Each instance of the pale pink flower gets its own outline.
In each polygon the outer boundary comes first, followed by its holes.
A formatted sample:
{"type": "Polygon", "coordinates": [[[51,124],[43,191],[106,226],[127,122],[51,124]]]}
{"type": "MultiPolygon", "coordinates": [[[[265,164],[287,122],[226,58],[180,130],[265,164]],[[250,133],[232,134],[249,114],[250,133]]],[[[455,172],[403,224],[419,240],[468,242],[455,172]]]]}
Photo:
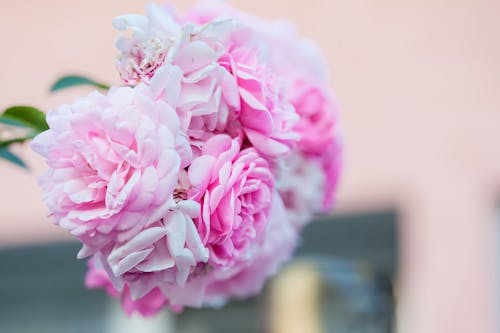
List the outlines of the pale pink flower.
{"type": "Polygon", "coordinates": [[[214,133],[231,133],[232,137],[241,134],[229,123],[235,119],[240,109],[240,100],[236,80],[227,69],[219,64],[218,60],[225,51],[222,36],[228,35],[238,27],[231,21],[224,22],[217,22],[201,27],[190,25],[182,27],[180,34],[177,38],[177,45],[168,51],[168,62],[157,71],[149,83],[157,98],[175,101],[176,110],[181,120],[182,129],[194,140],[204,141],[214,133]]]}
{"type": "Polygon", "coordinates": [[[181,181],[192,155],[189,143],[184,133],[180,131],[178,116],[166,102],[155,100],[146,86],[140,85],[134,88],[114,88],[106,96],[95,93],[70,105],[54,111],[47,116],[50,130],[37,137],[33,143],[33,148],[46,158],[50,168],[41,181],[45,194],[45,199],[57,224],[68,229],[82,241],[83,247],[79,254],[80,258],[96,253],[101,256],[102,265],[108,268],[108,274],[119,292],[126,286],[134,299],[143,297],[160,284],[167,280],[173,284],[183,285],[196,266],[208,260],[208,251],[202,243],[192,219],[199,216],[200,208],[198,203],[187,199],[187,188],[181,181]]]}
{"type": "Polygon", "coordinates": [[[201,214],[197,221],[198,231],[204,243],[210,251],[209,263],[213,266],[230,266],[239,261],[248,259],[249,251],[254,243],[261,243],[271,208],[274,179],[268,164],[252,147],[240,151],[240,146],[238,142],[225,135],[217,135],[208,140],[203,147],[201,156],[193,160],[188,172],[193,189],[188,193],[191,199],[200,201],[201,207],[201,214]]]}
{"type": "Polygon", "coordinates": [[[120,37],[118,45],[121,52],[119,70],[124,78],[137,77],[151,85],[157,96],[166,98],[176,109],[181,119],[182,128],[193,140],[205,140],[215,133],[225,133],[239,138],[244,133],[254,147],[262,153],[269,156],[284,155],[292,149],[298,138],[297,134],[293,132],[293,126],[297,120],[297,116],[283,93],[283,83],[273,74],[261,52],[261,45],[250,27],[241,24],[238,20],[230,19],[213,20],[202,25],[190,23],[184,24],[168,8],[150,4],[147,17],[126,16],[115,19],[115,26],[121,29],[129,29],[135,32],[131,38],[120,37]],[[144,62],[144,56],[137,57],[135,49],[143,50],[143,53],[151,49],[155,50],[152,63],[138,75],[135,66],[127,65],[131,63],[144,62]],[[163,46],[157,49],[157,44],[163,46]]]}
{"type": "Polygon", "coordinates": [[[175,111],[165,102],[152,100],[147,87],[141,86],[134,88],[113,88],[106,96],[95,92],[84,98],[77,99],[74,103],[49,112],[47,119],[50,129],[36,137],[32,144],[33,149],[45,158],[50,169],[40,177],[40,183],[44,191],[44,199],[56,223],[78,237],[84,244],[80,258],[96,252],[112,242],[124,242],[132,238],[146,227],[161,220],[175,205],[173,194],[176,187],[179,170],[187,166],[191,159],[191,149],[185,135],[179,131],[179,122],[175,111]]]}
{"type": "Polygon", "coordinates": [[[120,30],[126,30],[131,29],[134,34],[130,37],[121,37],[117,40],[116,45],[121,52],[116,62],[117,68],[124,82],[131,85],[135,85],[141,82],[150,80],[157,69],[165,63],[168,49],[174,45],[175,41],[173,37],[179,33],[180,28],[168,7],[154,4],[149,4],[147,7],[148,16],[144,16],[132,14],[118,16],[113,21],[113,25],[120,30]]]}
{"type": "Polygon", "coordinates": [[[169,104],[174,105],[181,120],[181,128],[191,137],[197,139],[206,139],[211,132],[225,132],[229,118],[234,118],[232,112],[239,109],[239,97],[235,80],[226,69],[217,62],[225,51],[225,45],[233,32],[240,29],[234,21],[213,22],[204,26],[179,24],[169,7],[150,4],[147,8],[147,16],[129,15],[117,17],[114,21],[114,26],[121,30],[133,30],[132,37],[120,37],[117,44],[121,53],[117,65],[119,72],[126,83],[135,84],[142,82],[150,84],[156,98],[165,99],[169,104]]]}
{"type": "Polygon", "coordinates": [[[300,229],[313,219],[314,214],[322,210],[324,198],[327,188],[325,173],[320,161],[306,157],[298,151],[295,151],[291,154],[275,161],[273,170],[276,177],[276,188],[279,192],[286,208],[287,220],[300,229]]]}

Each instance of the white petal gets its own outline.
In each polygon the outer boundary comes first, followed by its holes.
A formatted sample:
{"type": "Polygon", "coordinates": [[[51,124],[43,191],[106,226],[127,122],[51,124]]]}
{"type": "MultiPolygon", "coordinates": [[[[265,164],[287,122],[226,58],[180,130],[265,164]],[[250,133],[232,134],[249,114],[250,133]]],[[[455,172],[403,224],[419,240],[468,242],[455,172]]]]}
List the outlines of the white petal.
{"type": "Polygon", "coordinates": [[[135,267],[139,263],[145,259],[152,251],[153,247],[149,248],[142,251],[135,252],[125,257],[125,258],[115,265],[111,264],[111,269],[112,267],[113,272],[116,276],[120,276],[135,267]]]}
{"type": "Polygon", "coordinates": [[[180,212],[174,212],[166,221],[166,228],[168,249],[173,256],[176,257],[181,254],[182,250],[184,249],[184,245],[186,240],[186,219],[184,215],[180,212]]]}

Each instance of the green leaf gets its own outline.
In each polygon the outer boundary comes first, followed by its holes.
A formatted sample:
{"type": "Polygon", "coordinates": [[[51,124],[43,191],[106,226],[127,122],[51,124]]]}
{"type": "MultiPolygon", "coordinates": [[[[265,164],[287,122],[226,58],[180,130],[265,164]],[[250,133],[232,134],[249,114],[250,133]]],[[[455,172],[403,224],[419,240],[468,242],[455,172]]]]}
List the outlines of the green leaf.
{"type": "Polygon", "coordinates": [[[0,123],[11,126],[21,127],[25,127],[26,126],[22,123],[15,120],[4,117],[1,114],[0,116],[0,123]]]}
{"type": "Polygon", "coordinates": [[[109,90],[109,85],[97,82],[89,78],[83,76],[75,75],[67,75],[69,76],[64,76],[60,78],[51,86],[50,91],[53,92],[65,89],[72,87],[81,86],[92,86],[99,89],[105,90],[109,90]]]}
{"type": "Polygon", "coordinates": [[[7,140],[1,141],[0,139],[0,149],[2,149],[6,148],[11,145],[17,143],[24,143],[24,142],[32,139],[35,137],[36,133],[33,133],[24,137],[15,138],[7,140]]]}
{"type": "Polygon", "coordinates": [[[4,148],[0,148],[0,158],[6,159],[8,161],[14,164],[23,168],[27,168],[26,164],[16,155],[8,150],[4,148]]]}
{"type": "Polygon", "coordinates": [[[13,106],[4,111],[0,118],[9,121],[14,121],[22,124],[26,127],[31,128],[38,132],[42,132],[49,129],[48,125],[46,121],[46,115],[41,111],[36,108],[28,106],[13,106]]]}

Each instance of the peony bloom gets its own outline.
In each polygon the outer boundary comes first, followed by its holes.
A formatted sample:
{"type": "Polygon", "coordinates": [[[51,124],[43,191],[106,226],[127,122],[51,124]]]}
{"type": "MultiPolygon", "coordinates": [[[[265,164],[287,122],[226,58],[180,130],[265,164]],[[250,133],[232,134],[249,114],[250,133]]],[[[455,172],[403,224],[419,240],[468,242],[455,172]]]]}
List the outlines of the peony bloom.
{"type": "Polygon", "coordinates": [[[148,17],[132,14],[119,16],[114,19],[112,24],[119,30],[125,30],[130,29],[134,31],[133,35],[130,38],[122,37],[117,40],[116,46],[121,52],[116,62],[116,66],[122,78],[126,84],[135,85],[151,79],[157,69],[165,63],[168,49],[172,47],[175,43],[173,36],[179,33],[179,27],[172,16],[172,11],[168,10],[167,6],[162,6],[154,4],[147,5],[148,17]]]}
{"type": "MultiPolygon", "coordinates": [[[[328,71],[326,62],[319,49],[312,41],[298,37],[294,25],[286,21],[266,21],[258,17],[239,11],[220,1],[203,1],[192,8],[181,18],[185,22],[204,24],[216,20],[231,18],[243,22],[244,25],[252,27],[254,38],[259,41],[260,57],[266,59],[266,66],[284,82],[282,94],[286,96],[298,115],[299,120],[284,121],[280,127],[285,128],[288,124],[293,123],[293,132],[301,137],[298,143],[299,151],[307,156],[291,158],[304,160],[309,166],[300,167],[299,178],[304,182],[317,184],[318,179],[323,179],[328,185],[324,187],[323,196],[319,198],[316,191],[308,191],[308,196],[302,191],[291,196],[296,197],[293,201],[301,204],[288,207],[289,200],[285,200],[287,207],[296,211],[299,205],[303,214],[301,220],[310,218],[317,209],[308,203],[321,202],[323,211],[328,211],[331,207],[341,167],[342,154],[338,123],[338,111],[336,103],[327,87],[328,71]],[[316,168],[323,175],[302,172],[306,169],[316,168]]],[[[273,143],[271,132],[265,132],[264,139],[265,144],[261,145],[252,130],[248,131],[248,124],[254,122],[258,128],[263,128],[266,123],[262,113],[248,113],[248,122],[244,112],[242,112],[242,123],[252,143],[256,148],[271,147],[273,143]]],[[[286,185],[289,198],[295,181],[291,179],[290,184],[286,185]]],[[[284,185],[287,181],[282,179],[278,183],[284,185]]],[[[240,90],[245,83],[239,82],[240,90]]],[[[292,169],[299,165],[292,163],[292,169]]],[[[286,112],[282,115],[291,115],[286,112]]]]}
{"type": "Polygon", "coordinates": [[[309,156],[320,156],[332,146],[338,145],[338,109],[336,104],[327,89],[320,84],[307,80],[303,77],[298,77],[292,84],[289,89],[290,100],[300,117],[299,120],[295,126],[295,130],[299,133],[301,137],[298,143],[298,147],[301,152],[309,156]]]}
{"type": "Polygon", "coordinates": [[[253,246],[263,241],[263,236],[271,209],[274,180],[268,164],[252,147],[240,151],[240,146],[238,142],[225,135],[217,135],[208,140],[204,145],[200,156],[194,159],[189,169],[189,178],[193,188],[189,193],[191,199],[200,201],[201,207],[201,216],[196,220],[199,234],[210,252],[209,263],[213,266],[218,267],[222,266],[231,267],[236,261],[247,260],[253,246]]]}
{"type": "Polygon", "coordinates": [[[190,25],[181,28],[180,35],[176,37],[177,45],[168,51],[168,63],[158,70],[149,83],[152,89],[160,99],[175,100],[176,110],[180,117],[183,130],[195,141],[204,141],[215,133],[228,133],[235,137],[241,134],[230,123],[234,121],[240,108],[240,102],[236,79],[230,74],[228,70],[219,64],[218,60],[224,52],[224,46],[220,36],[228,35],[238,27],[233,21],[215,22],[202,28],[190,25]],[[176,92],[176,96],[172,96],[172,92],[176,92]],[[187,60],[193,58],[193,62],[187,60]]]}
{"type": "Polygon", "coordinates": [[[180,131],[177,116],[170,106],[163,102],[156,102],[149,98],[147,89],[142,86],[135,89],[127,88],[112,89],[106,96],[95,92],[85,98],[77,99],[72,105],[65,105],[48,113],[47,119],[50,129],[36,137],[32,144],[33,149],[46,159],[49,169],[40,179],[44,194],[44,199],[55,219],[56,224],[68,229],[91,248],[99,249],[113,239],[125,240],[134,236],[145,226],[157,221],[170,208],[179,169],[191,160],[191,152],[188,141],[180,131]]]}
{"type": "Polygon", "coordinates": [[[275,156],[284,155],[290,152],[299,138],[293,129],[298,117],[293,107],[284,95],[283,84],[264,63],[257,49],[252,48],[244,43],[248,41],[235,40],[225,55],[219,61],[237,80],[238,89],[241,101],[241,109],[238,119],[245,134],[252,146],[261,153],[267,156],[275,156]]]}
{"type": "Polygon", "coordinates": [[[130,37],[120,37],[117,43],[120,53],[117,66],[125,83],[130,84],[146,83],[150,85],[157,98],[164,99],[170,104],[175,106],[181,120],[181,128],[191,137],[197,139],[206,138],[212,131],[224,132],[230,119],[234,118],[233,112],[239,109],[239,97],[237,90],[236,81],[224,67],[219,65],[217,61],[225,53],[225,45],[232,33],[240,29],[237,23],[233,21],[213,22],[204,26],[179,24],[171,10],[165,6],[150,4],[147,8],[147,16],[126,15],[115,18],[114,25],[120,30],[131,30],[134,34],[130,37]],[[154,54],[149,57],[135,55],[147,52],[154,54]],[[143,62],[148,66],[140,66],[143,62]],[[155,52],[148,52],[152,48],[155,52]]]}
{"type": "Polygon", "coordinates": [[[250,28],[231,18],[218,19],[200,24],[198,22],[184,23],[168,8],[150,4],[147,17],[131,15],[118,17],[114,22],[117,29],[134,31],[133,37],[121,37],[117,44],[121,52],[118,68],[126,83],[148,82],[159,98],[166,98],[170,103],[174,104],[181,120],[182,128],[192,139],[204,141],[215,133],[224,133],[234,137],[240,137],[244,133],[255,148],[260,152],[269,156],[284,155],[292,149],[298,138],[292,127],[298,120],[293,108],[284,96],[282,83],[266,64],[266,59],[262,57],[262,46],[250,28]],[[136,55],[136,48],[155,55],[150,57],[136,55]],[[146,70],[136,63],[147,63],[146,70]]]}
{"type": "Polygon", "coordinates": [[[288,221],[287,213],[279,195],[276,192],[273,196],[273,201],[269,220],[266,226],[264,242],[255,249],[250,259],[229,271],[213,272],[216,277],[207,287],[205,301],[208,304],[219,305],[225,303],[229,297],[233,297],[242,298],[251,296],[260,292],[266,280],[277,272],[281,265],[290,258],[298,242],[298,235],[296,229],[288,221]]]}
{"type": "MultiPolygon", "coordinates": [[[[78,256],[82,257],[101,252],[114,275],[118,277],[126,273],[151,272],[168,269],[178,283],[184,283],[192,267],[207,260],[208,253],[201,242],[191,219],[199,215],[199,204],[184,199],[187,195],[177,189],[180,170],[191,162],[191,148],[185,136],[180,130],[178,118],[174,110],[166,103],[152,99],[148,88],[142,85],[135,88],[114,88],[106,96],[96,93],[48,113],[47,120],[51,129],[35,137],[32,147],[48,161],[49,169],[40,179],[44,192],[44,198],[57,224],[69,230],[85,244],[78,256]]],[[[137,297],[142,296],[150,290],[144,287],[130,289],[137,297]]]]}
{"type": "Polygon", "coordinates": [[[166,5],[147,5],[147,16],[127,15],[117,17],[112,24],[124,34],[116,41],[120,54],[115,64],[126,87],[114,87],[105,95],[96,92],[50,112],[47,116],[49,130],[35,137],[32,148],[47,160],[49,170],[40,177],[45,201],[56,224],[68,230],[84,244],[78,258],[91,257],[85,284],[90,288],[105,288],[112,297],[120,297],[125,311],[150,316],[165,306],[180,312],[185,306],[197,307],[221,304],[231,297],[246,297],[259,292],[266,281],[293,252],[301,229],[316,213],[330,210],[340,173],[342,158],[337,105],[328,88],[325,62],[313,43],[297,37],[294,28],[288,23],[268,22],[235,10],[219,2],[203,2],[182,16],[166,5]]]}
{"type": "MultiPolygon", "coordinates": [[[[338,120],[338,108],[333,98],[323,84],[316,82],[312,79],[307,80],[305,76],[295,79],[288,91],[291,101],[300,117],[294,129],[300,134],[301,138],[298,143],[298,151],[304,156],[301,169],[306,169],[308,164],[314,164],[320,167],[319,172],[322,172],[324,180],[317,190],[322,189],[323,196],[321,200],[321,210],[313,209],[314,212],[320,211],[327,212],[332,208],[334,194],[336,189],[341,170],[342,154],[338,120]]],[[[311,176],[311,181],[314,177],[312,170],[308,172],[311,176]]],[[[311,197],[310,200],[318,201],[311,197]]],[[[302,192],[297,196],[303,196],[302,192]]],[[[302,171],[297,174],[304,174],[302,171]]]]}

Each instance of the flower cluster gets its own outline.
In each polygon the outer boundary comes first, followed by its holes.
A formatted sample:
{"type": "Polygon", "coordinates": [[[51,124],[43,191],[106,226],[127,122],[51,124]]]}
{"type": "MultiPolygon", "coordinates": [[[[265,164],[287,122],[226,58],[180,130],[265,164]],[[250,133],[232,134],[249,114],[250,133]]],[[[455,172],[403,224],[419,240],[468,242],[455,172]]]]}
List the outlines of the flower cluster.
{"type": "Polygon", "coordinates": [[[221,304],[231,297],[245,297],[259,292],[265,281],[290,256],[296,245],[300,230],[317,212],[329,212],[341,167],[341,148],[336,103],[328,87],[326,69],[320,53],[311,42],[298,38],[288,23],[266,22],[235,10],[221,3],[203,3],[182,14],[170,7],[150,4],[146,16],[128,15],[117,17],[113,23],[117,29],[132,33],[119,37],[117,67],[124,85],[112,88],[105,94],[96,92],[54,110],[47,115],[48,130],[35,138],[31,147],[46,159],[49,168],[40,180],[46,203],[57,225],[68,230],[83,243],[79,258],[91,257],[86,282],[89,288],[103,287],[113,296],[121,298],[124,309],[129,313],[136,311],[150,316],[166,306],[180,312],[183,307],[221,304]]]}

